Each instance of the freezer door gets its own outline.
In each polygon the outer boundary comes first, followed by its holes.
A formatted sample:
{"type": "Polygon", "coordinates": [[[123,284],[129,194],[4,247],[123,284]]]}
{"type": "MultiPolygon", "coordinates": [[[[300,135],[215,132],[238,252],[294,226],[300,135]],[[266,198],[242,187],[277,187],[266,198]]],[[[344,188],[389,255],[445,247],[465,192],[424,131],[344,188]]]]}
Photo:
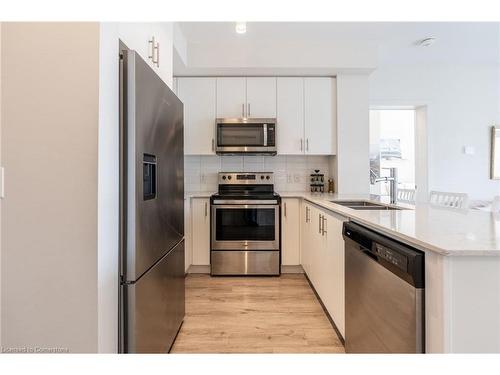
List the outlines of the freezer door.
{"type": "Polygon", "coordinates": [[[137,280],[140,276],[184,237],[184,183],[183,160],[183,104],[161,79],[137,53],[131,50],[124,50],[121,62],[121,157],[122,231],[122,275],[129,281],[137,280]]]}
{"type": "Polygon", "coordinates": [[[182,323],[185,311],[184,239],[159,262],[139,279],[136,283],[122,286],[125,306],[123,333],[123,351],[127,353],[164,353],[168,352],[182,323]]]}

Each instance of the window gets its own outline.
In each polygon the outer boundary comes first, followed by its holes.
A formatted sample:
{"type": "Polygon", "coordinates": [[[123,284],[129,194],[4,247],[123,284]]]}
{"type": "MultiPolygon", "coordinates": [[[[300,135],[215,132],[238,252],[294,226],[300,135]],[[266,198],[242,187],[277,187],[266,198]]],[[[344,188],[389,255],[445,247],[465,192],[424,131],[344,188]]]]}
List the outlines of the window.
{"type": "Polygon", "coordinates": [[[398,188],[415,189],[415,110],[411,109],[380,109],[375,110],[370,110],[370,179],[371,183],[370,190],[371,194],[384,195],[390,195],[389,183],[380,182],[374,183],[375,178],[389,176],[389,168],[397,168],[398,174],[398,188]]]}

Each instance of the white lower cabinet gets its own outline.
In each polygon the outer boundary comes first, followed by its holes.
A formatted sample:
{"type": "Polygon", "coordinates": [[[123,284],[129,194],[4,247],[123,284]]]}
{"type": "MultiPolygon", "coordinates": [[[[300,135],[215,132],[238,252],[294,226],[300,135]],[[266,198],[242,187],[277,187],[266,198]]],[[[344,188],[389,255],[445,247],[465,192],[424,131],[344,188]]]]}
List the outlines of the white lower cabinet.
{"type": "Polygon", "coordinates": [[[184,203],[184,210],[185,214],[184,219],[185,246],[185,272],[187,272],[189,268],[192,263],[192,239],[191,222],[192,224],[191,217],[191,201],[189,198],[185,198],[184,203]]]}
{"type": "Polygon", "coordinates": [[[282,198],[281,213],[281,238],[282,260],[282,265],[300,265],[300,200],[297,198],[282,198]]]}
{"type": "Polygon", "coordinates": [[[300,222],[301,234],[301,238],[300,261],[302,266],[307,275],[309,276],[311,272],[310,266],[311,252],[311,242],[312,238],[311,229],[312,225],[310,221],[311,209],[312,205],[308,204],[307,202],[303,202],[301,209],[301,217],[300,222]]]}
{"type": "Polygon", "coordinates": [[[324,261],[322,262],[321,279],[320,284],[325,285],[322,289],[324,297],[320,296],[341,334],[344,338],[345,319],[344,292],[345,288],[344,281],[344,241],[342,235],[343,222],[347,219],[333,213],[323,213],[324,239],[324,245],[322,249],[324,256],[324,261]]]}
{"type": "Polygon", "coordinates": [[[191,214],[192,222],[191,231],[192,263],[194,265],[210,265],[210,203],[209,198],[193,198],[191,206],[191,214]]]}
{"type": "Polygon", "coordinates": [[[346,218],[336,214],[319,208],[304,201],[302,210],[301,231],[302,238],[301,259],[302,265],[308,277],[343,337],[345,333],[344,290],[344,243],[342,235],[342,225],[346,218]]]}

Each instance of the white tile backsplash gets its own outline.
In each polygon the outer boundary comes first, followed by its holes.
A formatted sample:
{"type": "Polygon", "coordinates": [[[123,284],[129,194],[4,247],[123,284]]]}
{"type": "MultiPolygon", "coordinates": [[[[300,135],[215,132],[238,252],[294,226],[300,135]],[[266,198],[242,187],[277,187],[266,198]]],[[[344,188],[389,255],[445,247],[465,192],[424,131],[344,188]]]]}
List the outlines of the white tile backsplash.
{"type": "Polygon", "coordinates": [[[200,162],[200,177],[201,191],[213,191],[217,190],[217,182],[218,184],[217,174],[221,169],[221,161],[220,157],[216,156],[202,156],[200,162]]]}
{"type": "Polygon", "coordinates": [[[261,172],[265,171],[264,160],[264,156],[244,156],[243,159],[243,171],[246,172],[261,172]]]}
{"type": "Polygon", "coordinates": [[[265,156],[264,159],[264,168],[267,170],[276,172],[278,171],[282,172],[286,172],[286,156],[283,156],[279,155],[277,156],[265,156]]]}
{"type": "Polygon", "coordinates": [[[278,155],[276,156],[185,156],[185,190],[190,192],[205,191],[217,191],[217,175],[219,171],[234,172],[260,172],[265,171],[274,173],[276,191],[309,191],[309,175],[314,172],[314,169],[319,169],[328,179],[329,164],[330,160],[330,156],[288,156],[278,155]]]}
{"type": "Polygon", "coordinates": [[[200,179],[201,167],[200,163],[201,157],[199,156],[185,156],[184,161],[184,167],[185,187],[185,191],[201,191],[201,183],[200,179]]]}
{"type": "Polygon", "coordinates": [[[221,159],[221,171],[234,172],[243,171],[243,156],[219,156],[221,159]]]}

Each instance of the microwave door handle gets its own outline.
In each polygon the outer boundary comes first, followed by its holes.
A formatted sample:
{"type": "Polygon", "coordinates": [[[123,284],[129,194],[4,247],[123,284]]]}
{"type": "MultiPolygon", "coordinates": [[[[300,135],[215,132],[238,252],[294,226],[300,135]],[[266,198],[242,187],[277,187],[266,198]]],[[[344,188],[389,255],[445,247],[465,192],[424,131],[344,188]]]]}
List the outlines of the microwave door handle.
{"type": "Polygon", "coordinates": [[[264,138],[264,147],[268,146],[268,128],[267,124],[263,124],[264,138]]]}

